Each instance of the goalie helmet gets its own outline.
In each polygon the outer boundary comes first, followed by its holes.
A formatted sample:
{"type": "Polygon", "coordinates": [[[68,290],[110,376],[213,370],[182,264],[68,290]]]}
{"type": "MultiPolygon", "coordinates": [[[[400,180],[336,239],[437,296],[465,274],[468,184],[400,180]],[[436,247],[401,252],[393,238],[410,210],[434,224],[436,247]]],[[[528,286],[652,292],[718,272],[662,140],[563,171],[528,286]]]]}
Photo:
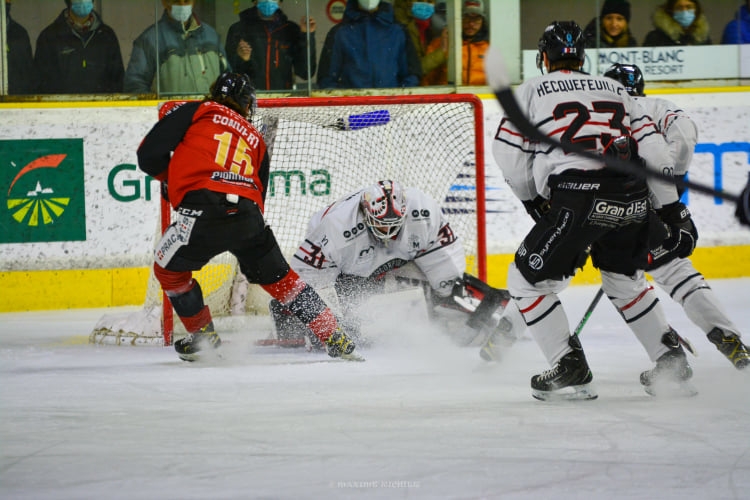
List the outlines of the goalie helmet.
{"type": "Polygon", "coordinates": [[[215,82],[211,87],[210,98],[219,103],[227,105],[250,120],[252,117],[257,105],[255,90],[248,76],[240,73],[225,72],[219,76],[215,82]]]}
{"type": "Polygon", "coordinates": [[[645,85],[643,76],[641,71],[637,65],[629,65],[617,63],[609,68],[604,74],[605,77],[608,77],[618,81],[624,86],[629,95],[634,96],[645,96],[644,89],[645,85]]]}
{"type": "Polygon", "coordinates": [[[395,237],[399,232],[404,222],[406,214],[406,198],[403,189],[399,183],[391,180],[383,180],[367,188],[362,192],[360,204],[365,217],[365,222],[371,233],[376,238],[385,242],[395,237]]]}
{"type": "Polygon", "coordinates": [[[582,63],[585,58],[585,44],[586,38],[580,26],[574,21],[554,21],[546,27],[544,32],[538,42],[537,67],[543,71],[543,54],[546,54],[550,64],[562,60],[576,60],[582,63]]]}

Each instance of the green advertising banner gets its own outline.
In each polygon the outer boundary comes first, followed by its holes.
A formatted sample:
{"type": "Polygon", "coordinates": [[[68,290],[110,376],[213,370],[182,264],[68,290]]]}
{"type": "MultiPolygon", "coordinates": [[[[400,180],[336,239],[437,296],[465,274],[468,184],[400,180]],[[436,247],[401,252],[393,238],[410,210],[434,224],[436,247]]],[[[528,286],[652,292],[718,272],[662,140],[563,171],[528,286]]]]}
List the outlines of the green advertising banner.
{"type": "Polygon", "coordinates": [[[0,208],[0,243],[52,242],[57,241],[86,241],[86,229],[83,156],[83,139],[45,139],[41,140],[0,140],[0,185],[4,199],[0,208]]]}

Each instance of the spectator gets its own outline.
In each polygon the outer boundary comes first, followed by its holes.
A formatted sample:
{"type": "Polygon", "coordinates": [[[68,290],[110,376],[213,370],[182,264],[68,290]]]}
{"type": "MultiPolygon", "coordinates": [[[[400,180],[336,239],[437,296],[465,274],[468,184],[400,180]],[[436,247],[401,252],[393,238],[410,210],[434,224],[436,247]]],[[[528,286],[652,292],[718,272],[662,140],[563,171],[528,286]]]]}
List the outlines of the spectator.
{"type": "Polygon", "coordinates": [[[289,20],[285,13],[279,7],[282,0],[255,0],[256,6],[243,10],[239,15],[240,20],[229,28],[226,44],[226,51],[229,62],[234,71],[247,74],[254,83],[256,89],[263,90],[292,89],[294,84],[295,74],[302,79],[308,80],[308,67],[311,77],[316,71],[316,47],[314,34],[316,26],[314,18],[309,18],[309,47],[308,43],[307,20],[304,16],[299,25],[289,20]]]}
{"type": "Polygon", "coordinates": [[[709,23],[698,0],[668,0],[665,4],[658,7],[653,15],[653,22],[655,29],[647,34],[643,44],[645,46],[705,45],[711,45],[709,23]]]}
{"type": "Polygon", "coordinates": [[[739,9],[735,18],[726,25],[723,32],[721,43],[724,44],[750,44],[750,0],[746,0],[746,4],[739,9]]]}
{"type": "Polygon", "coordinates": [[[8,93],[12,95],[29,94],[33,94],[36,81],[33,69],[33,58],[31,45],[29,36],[25,28],[24,28],[10,17],[11,0],[5,0],[6,13],[7,35],[8,93]]]}
{"type": "Polygon", "coordinates": [[[412,87],[418,85],[421,75],[419,69],[409,62],[416,58],[416,52],[403,26],[395,22],[393,7],[389,3],[378,0],[347,0],[343,21],[327,34],[318,70],[318,83],[321,88],[369,88],[412,87]]]}
{"type": "Polygon", "coordinates": [[[124,90],[131,93],[202,94],[208,93],[210,86],[228,66],[223,48],[218,35],[214,28],[200,21],[193,11],[194,0],[161,0],[165,10],[158,23],[150,26],[134,41],[130,60],[125,75],[124,90]]]}
{"type": "MultiPolygon", "coordinates": [[[[436,30],[432,21],[437,15],[437,7],[433,0],[425,1],[401,0],[395,0],[393,5],[396,21],[405,26],[419,59],[422,76],[421,85],[439,85],[447,83],[448,39],[448,33],[446,23],[442,22],[442,29],[436,30]]],[[[441,6],[445,8],[444,1],[441,6]]]]}
{"type": "Polygon", "coordinates": [[[484,0],[464,0],[462,12],[462,31],[463,46],[462,57],[462,84],[467,85],[486,85],[486,79],[484,67],[485,54],[489,46],[489,34],[484,13],[484,0]]]}
{"type": "Polygon", "coordinates": [[[95,11],[91,0],[65,0],[66,6],[54,22],[41,32],[36,42],[35,70],[38,77],[40,93],[109,93],[122,91],[124,68],[118,39],[112,28],[103,23],[100,15],[95,11]]]}
{"type": "Polygon", "coordinates": [[[631,18],[631,10],[630,3],[626,0],[605,0],[599,17],[591,20],[584,31],[587,41],[587,47],[615,48],[630,47],[638,46],[637,41],[630,31],[629,23],[631,18]],[[597,46],[597,22],[599,23],[598,27],[599,33],[597,46]]]}

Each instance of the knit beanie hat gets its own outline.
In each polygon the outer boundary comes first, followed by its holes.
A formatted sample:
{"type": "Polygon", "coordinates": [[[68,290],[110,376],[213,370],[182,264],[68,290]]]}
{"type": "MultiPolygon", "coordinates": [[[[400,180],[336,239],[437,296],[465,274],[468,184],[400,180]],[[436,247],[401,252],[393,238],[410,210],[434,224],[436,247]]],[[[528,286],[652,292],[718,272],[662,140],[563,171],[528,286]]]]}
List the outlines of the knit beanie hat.
{"type": "Polygon", "coordinates": [[[603,17],[609,14],[619,14],[625,17],[626,21],[629,22],[631,17],[630,5],[627,0],[606,0],[602,8],[601,15],[600,17],[603,17]]]}

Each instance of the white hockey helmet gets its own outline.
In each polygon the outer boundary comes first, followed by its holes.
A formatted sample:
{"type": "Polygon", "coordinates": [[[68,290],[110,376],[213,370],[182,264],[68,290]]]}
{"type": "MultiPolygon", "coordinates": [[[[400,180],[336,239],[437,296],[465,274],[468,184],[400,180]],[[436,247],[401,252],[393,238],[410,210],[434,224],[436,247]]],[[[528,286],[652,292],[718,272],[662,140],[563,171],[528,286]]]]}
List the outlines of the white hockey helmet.
{"type": "Polygon", "coordinates": [[[383,180],[364,189],[362,193],[360,204],[365,217],[365,221],[373,236],[385,242],[395,237],[400,230],[404,222],[406,214],[406,199],[404,191],[399,183],[391,180],[383,180]]]}

